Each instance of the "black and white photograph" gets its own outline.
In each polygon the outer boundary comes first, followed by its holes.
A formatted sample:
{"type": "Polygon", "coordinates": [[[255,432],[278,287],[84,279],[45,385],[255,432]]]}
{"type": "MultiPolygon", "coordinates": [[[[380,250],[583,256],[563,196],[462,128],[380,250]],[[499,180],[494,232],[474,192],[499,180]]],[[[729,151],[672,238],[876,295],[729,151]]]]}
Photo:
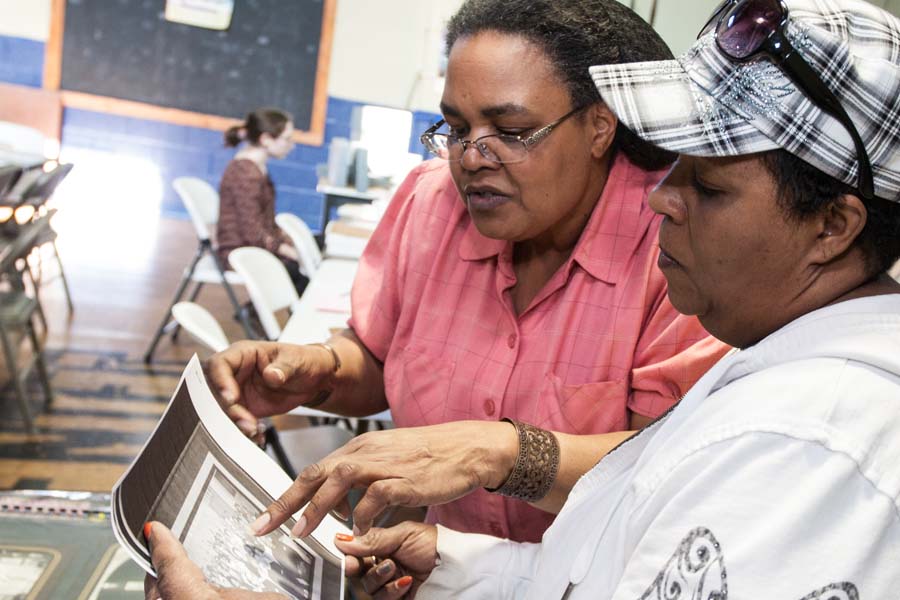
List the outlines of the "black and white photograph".
{"type": "Polygon", "coordinates": [[[179,537],[188,553],[203,571],[208,580],[216,585],[284,593],[298,599],[317,598],[321,595],[322,559],[307,548],[300,540],[292,539],[287,528],[283,527],[267,536],[254,537],[247,527],[265,507],[221,467],[212,455],[208,455],[195,479],[184,504],[184,508],[175,521],[172,531],[179,537]]]}

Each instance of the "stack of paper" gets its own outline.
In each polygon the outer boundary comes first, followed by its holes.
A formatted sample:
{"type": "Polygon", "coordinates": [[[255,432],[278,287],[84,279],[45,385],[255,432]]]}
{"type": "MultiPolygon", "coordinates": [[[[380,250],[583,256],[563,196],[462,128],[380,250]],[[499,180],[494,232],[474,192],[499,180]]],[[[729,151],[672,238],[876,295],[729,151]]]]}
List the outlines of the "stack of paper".
{"type": "Polygon", "coordinates": [[[328,223],[325,232],[325,250],[328,257],[357,259],[361,256],[364,249],[382,216],[388,204],[388,199],[374,201],[370,204],[345,204],[338,207],[338,219],[328,223]]]}

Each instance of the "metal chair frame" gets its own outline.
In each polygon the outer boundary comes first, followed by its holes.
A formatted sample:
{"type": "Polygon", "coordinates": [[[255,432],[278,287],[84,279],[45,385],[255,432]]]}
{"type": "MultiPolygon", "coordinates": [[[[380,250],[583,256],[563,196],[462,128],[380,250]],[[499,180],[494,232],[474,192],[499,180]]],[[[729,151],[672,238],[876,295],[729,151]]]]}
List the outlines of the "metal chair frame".
{"type": "Polygon", "coordinates": [[[177,338],[179,327],[178,322],[171,319],[172,306],[181,301],[190,282],[195,280],[195,286],[188,297],[188,301],[195,302],[205,282],[194,278],[198,266],[203,259],[208,256],[218,274],[217,282],[223,286],[238,319],[248,339],[258,339],[258,335],[250,323],[246,310],[241,306],[228,279],[229,274],[213,247],[208,226],[217,220],[218,203],[218,194],[207,182],[193,177],[182,177],[174,180],[173,185],[189,213],[198,238],[198,246],[193,258],[184,271],[175,293],[143,357],[144,363],[151,364],[153,354],[163,334],[170,332],[173,340],[177,338]],[[205,207],[197,200],[197,195],[206,196],[205,207]],[[216,214],[214,219],[210,213],[213,209],[216,214]]]}
{"type": "Polygon", "coordinates": [[[26,430],[30,435],[35,433],[34,423],[29,406],[29,398],[25,388],[25,383],[32,369],[36,366],[46,400],[45,406],[49,408],[54,400],[40,342],[37,337],[32,319],[38,307],[37,300],[17,291],[0,293],[0,301],[3,305],[0,311],[0,339],[9,373],[25,424],[26,430]],[[14,340],[12,333],[16,328],[22,328],[29,339],[33,353],[27,365],[21,371],[18,367],[19,346],[22,340],[14,340]]]}

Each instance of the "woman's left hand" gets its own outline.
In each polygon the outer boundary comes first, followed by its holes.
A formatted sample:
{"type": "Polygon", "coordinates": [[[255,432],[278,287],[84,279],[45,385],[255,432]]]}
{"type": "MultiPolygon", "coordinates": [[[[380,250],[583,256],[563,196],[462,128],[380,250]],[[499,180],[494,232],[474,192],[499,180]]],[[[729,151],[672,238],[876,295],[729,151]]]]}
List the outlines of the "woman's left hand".
{"type": "Polygon", "coordinates": [[[208,583],[197,565],[190,560],[181,544],[165,526],[157,522],[153,522],[149,532],[148,542],[151,550],[151,562],[156,570],[158,579],[148,575],[144,581],[145,600],[287,600],[284,595],[269,593],[260,593],[242,590],[219,588],[208,583]]]}
{"type": "Polygon", "coordinates": [[[419,586],[426,580],[438,563],[436,526],[417,522],[404,522],[387,529],[373,528],[365,535],[356,537],[339,535],[335,542],[339,550],[346,554],[346,576],[361,578],[364,589],[376,600],[392,600],[409,594],[413,597],[419,586]]]}

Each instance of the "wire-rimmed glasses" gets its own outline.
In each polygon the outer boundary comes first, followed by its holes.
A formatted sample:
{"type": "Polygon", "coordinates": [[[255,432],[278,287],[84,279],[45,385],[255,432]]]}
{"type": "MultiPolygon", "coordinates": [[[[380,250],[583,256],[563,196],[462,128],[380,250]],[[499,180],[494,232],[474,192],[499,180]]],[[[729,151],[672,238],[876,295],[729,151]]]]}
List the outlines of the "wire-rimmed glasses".
{"type": "Polygon", "coordinates": [[[446,121],[441,119],[426,130],[420,137],[420,141],[430,153],[440,158],[453,162],[461,161],[468,147],[473,145],[485,159],[501,164],[510,164],[524,161],[531,148],[544,139],[557,127],[571,116],[582,110],[586,106],[579,106],[556,120],[544,126],[527,136],[508,134],[489,134],[473,140],[465,140],[452,133],[437,133],[446,121]]]}

